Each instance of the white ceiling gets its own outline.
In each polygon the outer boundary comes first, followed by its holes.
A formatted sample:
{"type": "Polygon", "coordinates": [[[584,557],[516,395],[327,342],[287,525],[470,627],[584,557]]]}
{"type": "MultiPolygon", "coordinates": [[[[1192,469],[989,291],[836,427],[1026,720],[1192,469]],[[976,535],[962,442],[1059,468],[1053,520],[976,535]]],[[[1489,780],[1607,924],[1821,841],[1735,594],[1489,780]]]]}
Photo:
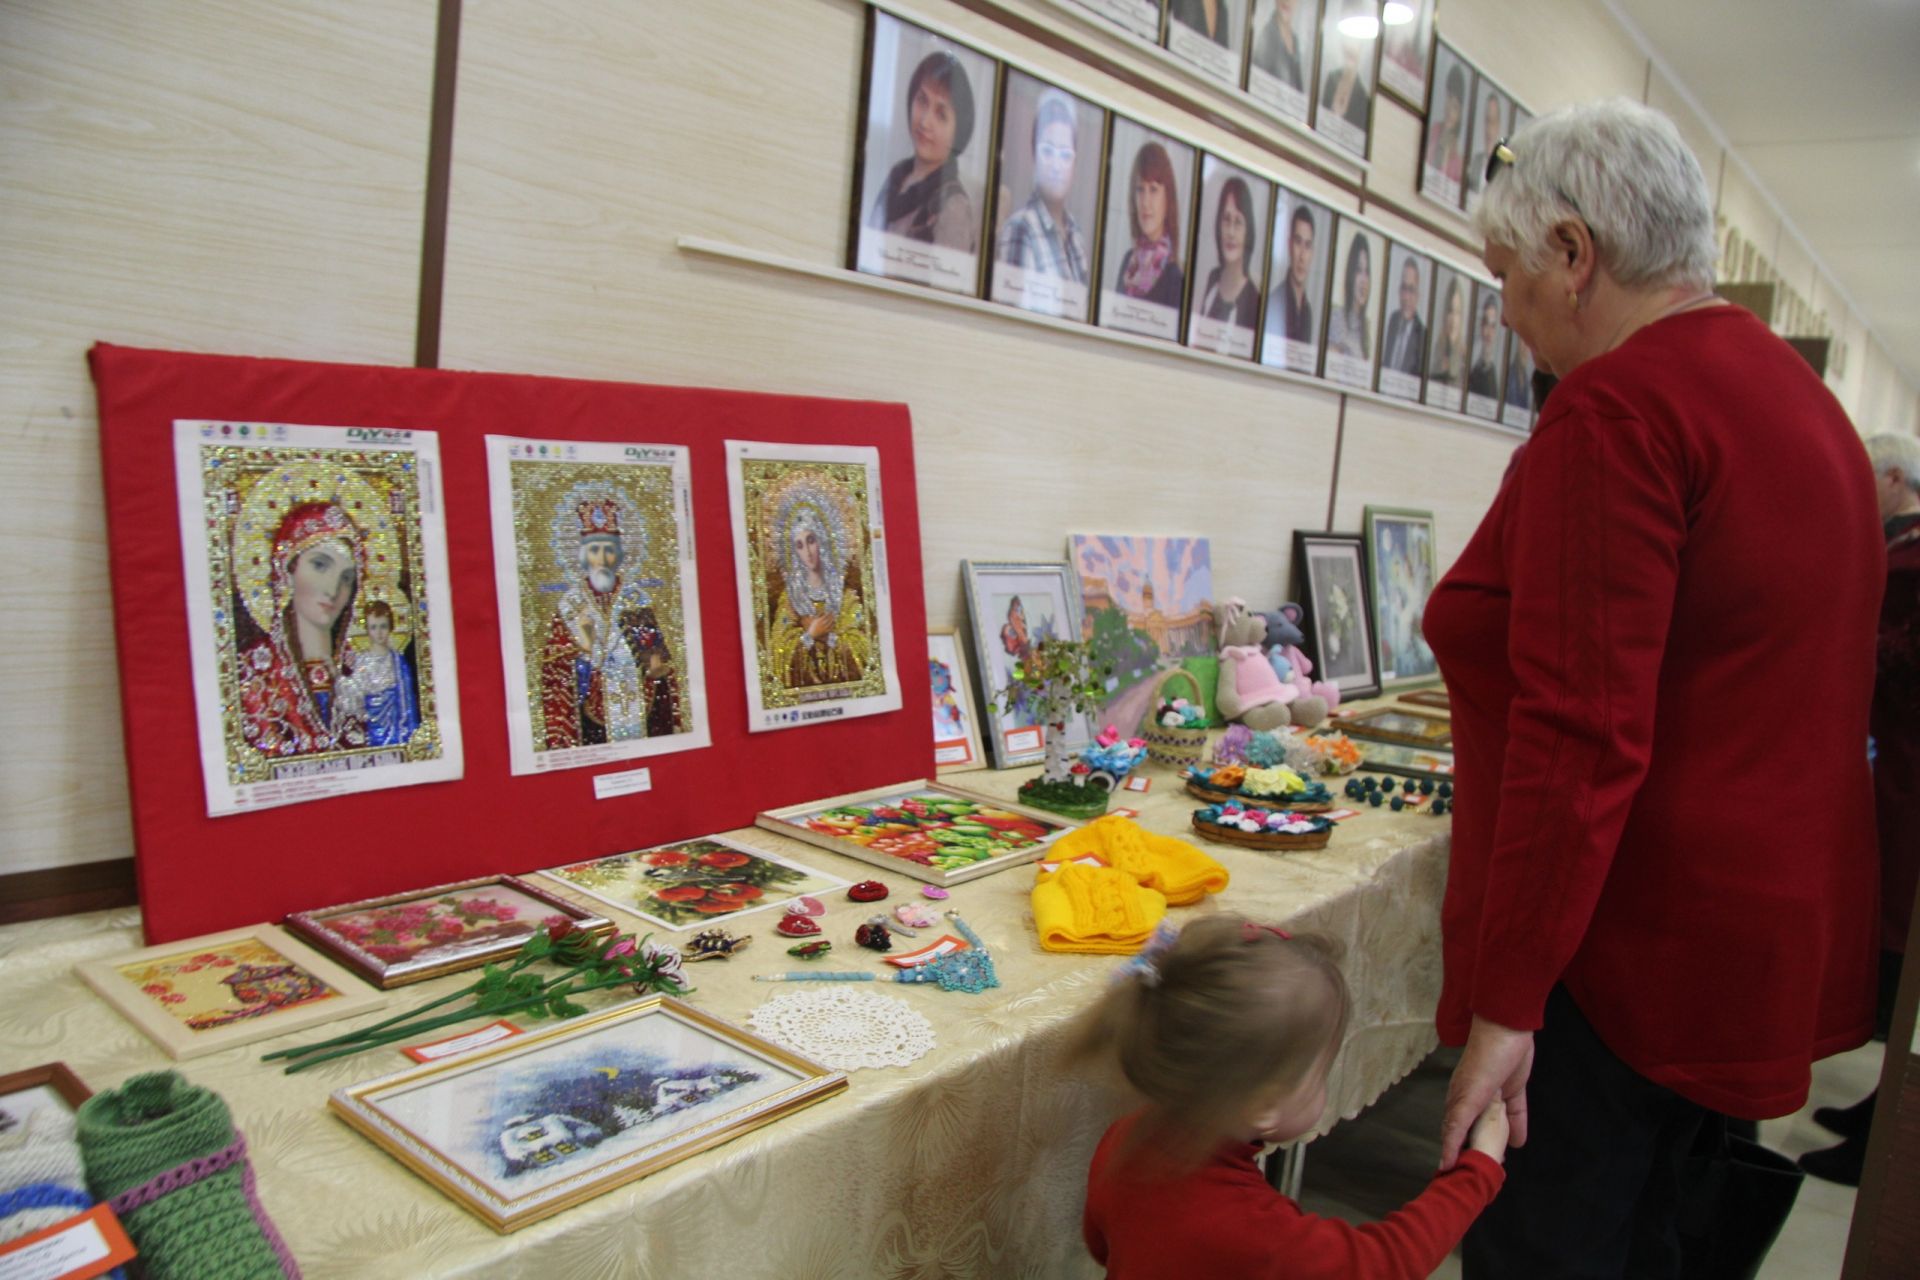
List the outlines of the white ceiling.
{"type": "Polygon", "coordinates": [[[1911,385],[1920,385],[1920,0],[1613,0],[1697,101],[1859,311],[1911,385]]]}

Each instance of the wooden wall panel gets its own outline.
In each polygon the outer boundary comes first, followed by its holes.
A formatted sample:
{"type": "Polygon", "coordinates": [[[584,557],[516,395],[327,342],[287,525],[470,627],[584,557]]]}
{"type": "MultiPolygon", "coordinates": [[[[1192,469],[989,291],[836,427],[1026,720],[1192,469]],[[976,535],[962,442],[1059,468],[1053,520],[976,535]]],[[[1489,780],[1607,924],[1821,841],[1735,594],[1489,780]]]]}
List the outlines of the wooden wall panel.
{"type": "Polygon", "coordinates": [[[130,850],[111,617],[105,591],[97,428],[84,351],[95,340],[277,355],[406,362],[412,343],[434,23],[432,5],[330,0],[279,3],[77,0],[17,0],[6,5],[0,52],[0,301],[8,358],[0,366],[0,417],[8,421],[8,462],[0,476],[0,642],[6,654],[0,704],[0,874],[128,857],[130,850]]]}

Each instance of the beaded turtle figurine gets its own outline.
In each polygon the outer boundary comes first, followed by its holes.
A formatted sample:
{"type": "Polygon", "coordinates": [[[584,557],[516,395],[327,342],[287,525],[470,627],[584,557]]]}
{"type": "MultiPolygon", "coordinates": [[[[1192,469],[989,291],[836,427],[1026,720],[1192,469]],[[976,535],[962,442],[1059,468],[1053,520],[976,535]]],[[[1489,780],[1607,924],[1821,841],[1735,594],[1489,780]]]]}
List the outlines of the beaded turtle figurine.
{"type": "Polygon", "coordinates": [[[703,931],[695,935],[688,943],[685,950],[685,957],[688,962],[726,959],[751,945],[752,937],[737,937],[721,929],[716,928],[703,931]]]}

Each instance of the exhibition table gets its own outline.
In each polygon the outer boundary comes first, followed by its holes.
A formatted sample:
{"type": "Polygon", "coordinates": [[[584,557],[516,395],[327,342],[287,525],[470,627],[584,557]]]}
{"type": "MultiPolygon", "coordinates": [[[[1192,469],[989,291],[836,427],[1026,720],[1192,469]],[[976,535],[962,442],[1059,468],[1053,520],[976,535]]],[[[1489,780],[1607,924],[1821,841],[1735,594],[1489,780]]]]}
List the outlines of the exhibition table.
{"type": "MultiPolygon", "coordinates": [[[[1033,1276],[1099,1275],[1079,1239],[1086,1164],[1116,1104],[1102,1090],[1060,1073],[1052,1061],[1064,1023],[1104,988],[1121,957],[1048,954],[1038,946],[1028,902],[1034,869],[1022,866],[953,888],[952,901],[990,949],[1003,985],[978,995],[929,986],[861,984],[919,1009],[936,1029],[936,1047],[909,1067],[854,1070],[847,1092],[506,1236],[499,1235],[328,1112],[330,1091],[412,1066],[391,1045],[286,1076],[258,1055],[378,1020],[379,1012],[176,1064],[75,977],[72,966],[141,946],[136,910],[104,912],[0,928],[0,1073],[62,1060],[96,1091],[168,1065],[226,1098],[247,1141],[263,1201],[308,1277],[524,1276],[582,1278],[1033,1276]]],[[[1232,874],[1228,889],[1198,906],[1170,911],[1172,922],[1227,909],[1339,940],[1355,1004],[1321,1128],[1356,1114],[1419,1063],[1436,1044],[1432,1020],[1439,989],[1439,911],[1449,843],[1449,820],[1377,808],[1342,822],[1326,850],[1277,854],[1203,844],[1232,874]]],[[[753,983],[751,975],[795,968],[770,910],[727,923],[757,940],[743,955],[689,967],[693,1004],[738,1025],[774,995],[820,987],[753,983]]],[[[1115,798],[1155,831],[1186,836],[1194,802],[1170,769],[1147,765],[1151,791],[1115,798]]],[[[854,880],[878,877],[893,891],[886,907],[918,892],[918,882],[755,828],[733,836],[854,880]]],[[[832,968],[871,967],[872,958],[851,945],[854,926],[877,908],[830,900],[824,935],[835,942],[832,968]]],[[[1032,770],[952,774],[944,781],[1005,799],[1032,770]]],[[[407,1008],[472,981],[458,974],[396,991],[387,1013],[407,1008]]]]}

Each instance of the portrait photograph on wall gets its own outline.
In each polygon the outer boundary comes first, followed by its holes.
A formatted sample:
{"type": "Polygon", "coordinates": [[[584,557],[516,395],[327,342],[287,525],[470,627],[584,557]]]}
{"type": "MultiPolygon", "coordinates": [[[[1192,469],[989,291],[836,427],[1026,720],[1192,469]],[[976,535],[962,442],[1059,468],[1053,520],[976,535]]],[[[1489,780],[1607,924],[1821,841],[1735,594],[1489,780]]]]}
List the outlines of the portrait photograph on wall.
{"type": "Polygon", "coordinates": [[[208,813],[217,816],[363,791],[458,779],[463,765],[436,434],[377,428],[176,420],[173,437],[199,747],[208,813]]]}
{"type": "Polygon", "coordinates": [[[1189,310],[1187,341],[1188,346],[1242,359],[1253,359],[1261,318],[1262,279],[1266,260],[1264,240],[1273,185],[1266,179],[1206,153],[1202,159],[1200,214],[1194,239],[1194,290],[1189,310]]]}
{"type": "Polygon", "coordinates": [[[1384,690],[1438,678],[1437,661],[1423,637],[1422,622],[1425,606],[1438,577],[1432,512],[1369,506],[1363,511],[1380,678],[1384,690]]]}
{"type": "Polygon", "coordinates": [[[1315,678],[1335,682],[1345,700],[1372,697],[1380,691],[1363,541],[1361,534],[1294,532],[1293,576],[1289,594],[1304,605],[1306,616],[1301,630],[1306,634],[1308,655],[1316,663],[1315,678]]]}
{"type": "Polygon", "coordinates": [[[1466,211],[1471,214],[1477,207],[1484,183],[1486,167],[1493,148],[1511,132],[1511,103],[1493,82],[1483,77],[1477,77],[1472,122],[1472,144],[1467,169],[1466,211]]]}
{"type": "Polygon", "coordinates": [[[1105,110],[1011,67],[1005,70],[999,119],[998,171],[989,297],[994,301],[1036,313],[1090,322],[1102,163],[1107,116],[1105,110]]]}
{"type": "Polygon", "coordinates": [[[1384,293],[1386,312],[1382,336],[1377,390],[1386,395],[1416,402],[1420,400],[1427,359],[1427,315],[1430,301],[1432,265],[1429,259],[1397,243],[1389,242],[1384,293]]]}
{"type": "Polygon", "coordinates": [[[596,765],[702,747],[712,741],[707,715],[687,449],[681,446],[486,437],[486,448],[512,774],[596,765]]]}
{"type": "Polygon", "coordinates": [[[1195,149],[1126,118],[1114,116],[1109,156],[1101,253],[1099,325],[1119,331],[1178,342],[1187,271],[1185,259],[1196,164],[1195,149]]]}
{"type": "Polygon", "coordinates": [[[1381,16],[1382,30],[1379,87],[1417,112],[1425,106],[1430,53],[1433,45],[1435,0],[1395,0],[1383,6],[1381,16]]]}
{"type": "Polygon", "coordinates": [[[1254,0],[1246,88],[1250,96],[1282,117],[1304,125],[1309,121],[1320,13],[1320,0],[1254,0]]]}
{"type": "Polygon", "coordinates": [[[896,664],[877,449],[871,448],[762,443],[725,441],[734,537],[734,553],[751,732],[775,730],[896,710],[903,704],[896,664]]]}
{"type": "MultiPolygon", "coordinates": [[[[1047,638],[1074,640],[1082,635],[1079,592],[1066,562],[994,562],[963,560],[961,566],[975,651],[979,663],[981,696],[985,707],[983,725],[996,769],[1039,761],[1044,756],[1046,727],[1026,691],[1018,688],[1009,700],[1001,695],[1016,683],[1013,669],[1031,658],[1036,644],[1047,638]]],[[[1073,750],[1093,741],[1087,717],[1077,714],[1067,722],[1067,746],[1073,750]]]]}
{"type": "Polygon", "coordinates": [[[1378,360],[1378,313],[1374,301],[1378,288],[1385,244],[1384,237],[1345,217],[1338,220],[1326,333],[1324,377],[1343,385],[1372,390],[1373,372],[1378,360]]]}
{"type": "Polygon", "coordinates": [[[1166,47],[1171,53],[1194,66],[1210,77],[1235,87],[1240,85],[1249,0],[1169,0],[1165,33],[1166,47]]]}
{"type": "Polygon", "coordinates": [[[1454,412],[1462,412],[1470,362],[1472,281],[1459,271],[1436,263],[1433,283],[1426,384],[1422,401],[1431,406],[1454,412]]]}
{"type": "Polygon", "coordinates": [[[1126,31],[1150,41],[1158,41],[1166,0],[1067,0],[1071,4],[1095,14],[1126,31]]]}
{"type": "Polygon", "coordinates": [[[1474,290],[1471,355],[1465,404],[1468,415],[1496,421],[1499,417],[1505,331],[1502,321],[1502,305],[1499,290],[1493,286],[1475,283],[1474,290]]]}
{"type": "Polygon", "coordinates": [[[1508,346],[1500,420],[1503,425],[1524,430],[1529,428],[1533,418],[1532,381],[1535,365],[1531,351],[1517,333],[1508,329],[1508,346]]]}
{"type": "Polygon", "coordinates": [[[856,170],[851,257],[856,270],[965,294],[977,293],[987,201],[987,174],[998,64],[987,56],[870,7],[865,88],[856,170]]]}
{"type": "Polygon", "coordinates": [[[1318,98],[1312,128],[1339,148],[1362,160],[1368,157],[1373,107],[1373,92],[1379,49],[1379,0],[1327,0],[1322,24],[1318,98]]]}
{"type": "Polygon", "coordinates": [[[1426,198],[1457,213],[1461,208],[1468,149],[1469,109],[1475,77],[1471,66],[1443,41],[1437,41],[1435,49],[1432,80],[1426,112],[1425,132],[1418,190],[1426,198]]]}
{"type": "Polygon", "coordinates": [[[1334,217],[1330,210],[1283,187],[1275,187],[1271,263],[1260,356],[1262,364],[1312,376],[1319,371],[1327,298],[1328,262],[1333,253],[1334,217]]]}

